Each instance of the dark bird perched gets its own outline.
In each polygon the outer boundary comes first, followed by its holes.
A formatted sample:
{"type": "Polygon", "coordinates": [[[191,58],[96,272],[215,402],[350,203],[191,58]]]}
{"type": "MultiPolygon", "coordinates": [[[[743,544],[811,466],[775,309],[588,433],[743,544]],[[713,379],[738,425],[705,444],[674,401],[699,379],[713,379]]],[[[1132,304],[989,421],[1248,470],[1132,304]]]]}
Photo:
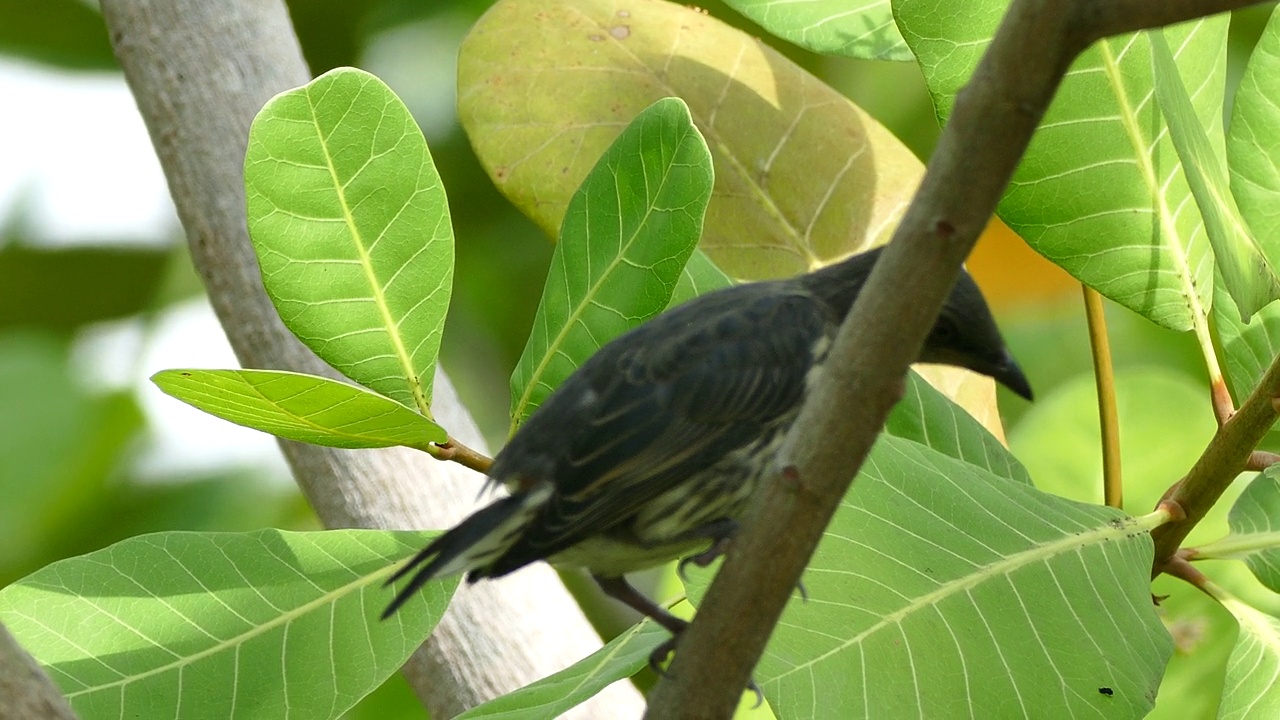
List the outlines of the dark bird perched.
{"type": "MultiPolygon", "coordinates": [[[[655,652],[654,661],[664,659],[686,624],[634,589],[623,576],[682,556],[704,565],[723,551],[758,482],[779,470],[772,462],[803,402],[813,373],[825,362],[833,338],[879,256],[879,248],[793,279],[745,284],[713,292],[679,306],[607,343],[572,375],[535,411],[496,457],[488,473],[492,483],[504,483],[514,493],[487,506],[429,544],[390,580],[414,574],[383,614],[388,617],[428,580],[466,571],[468,582],[505,575],[537,560],[588,570],[605,592],[669,629],[674,638],[655,652]]],[[[917,360],[955,365],[988,375],[1030,400],[1029,383],[1006,348],[979,289],[963,270],[917,360]]]]}

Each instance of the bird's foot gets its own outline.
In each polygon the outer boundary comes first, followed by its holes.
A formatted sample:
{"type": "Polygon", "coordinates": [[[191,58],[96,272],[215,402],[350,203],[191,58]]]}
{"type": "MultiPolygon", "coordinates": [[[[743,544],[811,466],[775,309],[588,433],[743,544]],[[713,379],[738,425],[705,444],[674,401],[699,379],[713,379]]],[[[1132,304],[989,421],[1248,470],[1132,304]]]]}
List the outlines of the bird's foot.
{"type": "MultiPolygon", "coordinates": [[[[651,669],[661,677],[668,677],[663,665],[675,650],[682,633],[673,633],[673,635],[654,649],[649,656],[649,664],[651,669]]],[[[756,701],[752,708],[758,708],[764,703],[764,696],[762,690],[753,678],[749,678],[746,690],[750,691],[756,695],[756,701]]]]}
{"type": "Polygon", "coordinates": [[[709,550],[681,559],[677,566],[677,572],[682,581],[687,581],[686,569],[689,564],[693,564],[704,569],[712,564],[715,560],[725,555],[732,541],[731,535],[717,538],[709,550]]]}

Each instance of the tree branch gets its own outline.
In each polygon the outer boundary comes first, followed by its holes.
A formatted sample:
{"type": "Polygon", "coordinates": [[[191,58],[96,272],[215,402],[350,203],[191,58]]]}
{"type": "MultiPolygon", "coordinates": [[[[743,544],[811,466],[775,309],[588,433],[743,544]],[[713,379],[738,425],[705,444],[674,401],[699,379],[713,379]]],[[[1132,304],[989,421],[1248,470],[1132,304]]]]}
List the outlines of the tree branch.
{"type": "MultiPolygon", "coordinates": [[[[286,331],[263,289],[246,228],[243,167],[249,125],[269,97],[310,80],[282,0],[103,0],[102,7],[112,42],[159,155],[195,261],[216,312],[241,363],[247,367],[291,370],[335,377],[335,372],[286,331]]],[[[480,702],[557,671],[597,649],[600,641],[550,567],[540,566],[499,582],[460,589],[433,635],[406,665],[405,674],[434,717],[451,717],[480,702]]],[[[472,509],[482,478],[457,463],[434,461],[423,453],[402,449],[351,452],[282,441],[283,451],[304,494],[328,528],[436,528],[450,525],[472,509]]],[[[483,452],[483,441],[444,373],[437,372],[433,415],[452,435],[483,452]]],[[[580,709],[581,716],[618,717],[637,714],[641,699],[629,686],[617,685],[580,709]]]]}
{"type": "Polygon", "coordinates": [[[0,703],[0,716],[15,718],[49,720],[74,720],[76,716],[56,685],[42,670],[38,664],[17,642],[4,625],[0,623],[0,703]]]}
{"type": "Polygon", "coordinates": [[[769,482],[758,495],[753,512],[709,590],[694,622],[685,633],[668,674],[651,695],[647,717],[730,717],[776,623],[822,533],[873,444],[893,403],[900,397],[904,376],[953,283],[961,264],[985,226],[1071,61],[1092,42],[1110,35],[1183,21],[1249,4],[1243,0],[1018,0],[1012,5],[969,84],[961,91],[915,198],[834,342],[827,368],[814,387],[788,439],[798,483],[769,482]]]}
{"type": "Polygon", "coordinates": [[[1280,396],[1280,357],[1277,357],[1242,406],[1222,424],[1187,475],[1167,491],[1162,501],[1177,505],[1186,515],[1154,530],[1152,534],[1155,544],[1152,577],[1170,569],[1169,563],[1174,560],[1181,544],[1193,527],[1201,520],[1239,473],[1245,470],[1254,458],[1254,449],[1280,416],[1275,399],[1280,396]]]}

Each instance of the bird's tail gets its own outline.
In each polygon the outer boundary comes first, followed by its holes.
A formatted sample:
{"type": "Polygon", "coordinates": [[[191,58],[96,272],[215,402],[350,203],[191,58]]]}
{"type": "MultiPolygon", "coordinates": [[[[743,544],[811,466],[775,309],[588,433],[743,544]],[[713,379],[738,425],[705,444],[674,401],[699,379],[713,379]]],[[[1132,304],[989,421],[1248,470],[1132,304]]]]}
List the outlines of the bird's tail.
{"type": "Polygon", "coordinates": [[[476,512],[461,523],[437,538],[415,556],[385,583],[390,585],[412,573],[409,583],[397,593],[382,615],[383,620],[388,618],[430,580],[484,567],[502,555],[520,535],[528,521],[551,493],[549,486],[544,489],[538,489],[504,498],[476,512]]]}

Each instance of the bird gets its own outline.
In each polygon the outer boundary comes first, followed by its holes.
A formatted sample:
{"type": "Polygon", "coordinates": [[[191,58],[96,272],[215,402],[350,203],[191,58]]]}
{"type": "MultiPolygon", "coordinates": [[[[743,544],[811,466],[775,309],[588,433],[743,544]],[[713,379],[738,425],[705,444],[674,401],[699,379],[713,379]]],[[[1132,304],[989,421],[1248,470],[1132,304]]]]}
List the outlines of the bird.
{"type": "MultiPolygon", "coordinates": [[[[677,559],[705,566],[729,548],[754,491],[767,476],[781,472],[774,461],[837,332],[884,248],[875,248],[794,278],[740,284],[708,293],[677,306],[604,344],[556,389],[515,432],[488,469],[486,485],[504,485],[511,491],[440,535],[393,574],[388,585],[410,576],[382,614],[387,619],[431,579],[466,573],[467,582],[500,577],[543,559],[558,567],[586,569],[605,593],[665,627],[672,635],[649,658],[655,669],[673,650],[687,624],[634,588],[625,575],[677,559]]],[[[1030,383],[1008,350],[975,280],[962,269],[916,361],[959,366],[991,377],[1031,401],[1030,383]]]]}

